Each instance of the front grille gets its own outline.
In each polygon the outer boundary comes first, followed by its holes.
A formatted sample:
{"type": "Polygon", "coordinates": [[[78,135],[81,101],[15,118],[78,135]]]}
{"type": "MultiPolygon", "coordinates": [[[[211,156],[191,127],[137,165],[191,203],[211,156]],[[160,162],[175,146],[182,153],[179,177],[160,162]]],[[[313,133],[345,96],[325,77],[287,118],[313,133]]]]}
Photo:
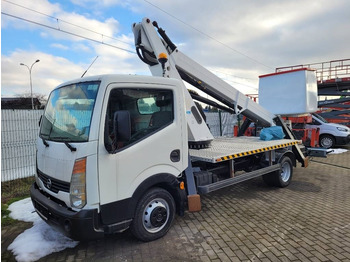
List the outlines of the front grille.
{"type": "Polygon", "coordinates": [[[59,180],[51,177],[45,174],[38,169],[37,168],[37,173],[39,178],[43,183],[46,188],[55,193],[58,193],[58,191],[66,192],[69,193],[70,189],[70,183],[59,180]]]}

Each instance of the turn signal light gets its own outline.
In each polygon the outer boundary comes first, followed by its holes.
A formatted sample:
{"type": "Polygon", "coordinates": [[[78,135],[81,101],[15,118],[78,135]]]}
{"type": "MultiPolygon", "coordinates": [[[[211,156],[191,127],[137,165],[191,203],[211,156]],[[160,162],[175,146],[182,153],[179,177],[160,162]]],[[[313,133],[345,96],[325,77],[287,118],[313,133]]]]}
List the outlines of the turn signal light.
{"type": "Polygon", "coordinates": [[[76,159],[73,169],[70,187],[70,194],[71,206],[77,208],[81,208],[85,206],[86,202],[86,158],[81,159],[77,160],[76,159]]]}
{"type": "Polygon", "coordinates": [[[182,191],[183,190],[185,189],[185,184],[182,180],[182,182],[180,182],[179,187],[182,191]]]}

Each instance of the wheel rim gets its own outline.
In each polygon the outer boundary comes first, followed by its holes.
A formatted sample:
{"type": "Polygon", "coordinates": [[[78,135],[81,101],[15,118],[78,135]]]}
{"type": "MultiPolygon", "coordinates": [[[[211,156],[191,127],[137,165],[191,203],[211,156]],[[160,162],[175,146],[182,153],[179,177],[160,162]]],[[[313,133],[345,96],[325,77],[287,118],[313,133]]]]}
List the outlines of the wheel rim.
{"type": "Polygon", "coordinates": [[[288,162],[284,162],[282,165],[282,167],[281,178],[283,182],[287,182],[290,178],[291,174],[291,167],[288,162]]]}
{"type": "Polygon", "coordinates": [[[333,143],[332,139],[328,137],[323,137],[325,138],[322,138],[321,142],[321,146],[326,148],[330,148],[331,147],[333,143]]]}
{"type": "Polygon", "coordinates": [[[167,223],[169,219],[169,205],[164,199],[158,198],[149,202],[145,208],[143,214],[143,225],[146,230],[151,233],[156,233],[160,231],[164,228],[167,223]]]}

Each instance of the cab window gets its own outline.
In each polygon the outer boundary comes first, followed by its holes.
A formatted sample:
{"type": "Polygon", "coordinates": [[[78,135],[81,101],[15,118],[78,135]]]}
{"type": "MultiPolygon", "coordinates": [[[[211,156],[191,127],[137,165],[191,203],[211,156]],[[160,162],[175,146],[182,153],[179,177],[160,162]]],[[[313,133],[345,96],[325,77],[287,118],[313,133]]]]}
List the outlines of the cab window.
{"type": "Polygon", "coordinates": [[[157,132],[161,129],[172,123],[174,119],[174,113],[173,94],[171,90],[153,89],[116,88],[116,89],[111,90],[108,102],[108,107],[106,113],[105,138],[105,147],[110,153],[135,143],[157,132]],[[129,141],[118,141],[118,137],[113,133],[113,122],[114,114],[119,111],[128,111],[130,118],[131,135],[129,141]]]}

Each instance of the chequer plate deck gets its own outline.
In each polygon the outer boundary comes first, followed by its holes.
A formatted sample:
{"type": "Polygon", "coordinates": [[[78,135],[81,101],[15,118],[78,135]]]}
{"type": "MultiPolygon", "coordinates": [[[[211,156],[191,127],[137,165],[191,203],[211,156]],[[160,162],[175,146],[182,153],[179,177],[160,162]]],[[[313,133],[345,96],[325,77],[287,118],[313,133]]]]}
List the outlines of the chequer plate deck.
{"type": "Polygon", "coordinates": [[[216,138],[211,142],[211,146],[209,148],[197,150],[197,149],[189,149],[190,155],[192,160],[199,160],[214,163],[220,162],[245,156],[273,150],[275,149],[288,147],[299,143],[297,140],[285,139],[266,141],[260,140],[259,137],[235,137],[231,138],[225,137],[219,137],[221,138],[216,138]]]}

